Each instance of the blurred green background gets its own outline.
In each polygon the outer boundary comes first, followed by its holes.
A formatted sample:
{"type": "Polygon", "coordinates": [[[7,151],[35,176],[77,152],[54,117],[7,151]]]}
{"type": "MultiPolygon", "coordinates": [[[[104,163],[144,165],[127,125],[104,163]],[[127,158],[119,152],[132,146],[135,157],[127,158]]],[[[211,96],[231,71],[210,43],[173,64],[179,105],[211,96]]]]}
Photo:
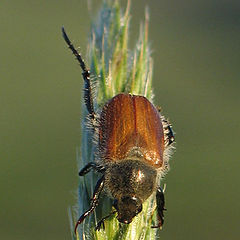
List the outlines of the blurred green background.
{"type": "MultiPolygon", "coordinates": [[[[177,150],[171,161],[171,170],[165,179],[167,183],[166,223],[161,235],[161,239],[173,240],[204,239],[232,240],[239,239],[240,200],[239,181],[239,102],[240,76],[239,72],[240,52],[240,2],[236,0],[180,0],[165,0],[137,1],[133,0],[131,11],[130,46],[134,46],[138,35],[139,21],[143,20],[145,6],[149,5],[150,15],[150,35],[154,65],[154,77],[155,103],[163,108],[164,114],[170,118],[176,132],[177,150]]],[[[76,204],[77,173],[76,150],[80,143],[80,117],[82,101],[82,81],[79,67],[62,39],[60,28],[64,25],[75,45],[81,47],[83,56],[86,52],[91,18],[97,11],[101,1],[74,0],[22,1],[12,1],[2,0],[0,7],[0,25],[1,29],[0,48],[0,122],[1,128],[0,141],[0,178],[0,238],[5,240],[20,239],[70,239],[69,222],[67,212],[69,206],[76,204]],[[92,5],[92,14],[88,10],[88,5],[92,5]]],[[[122,1],[124,8],[127,1],[122,1]]]]}

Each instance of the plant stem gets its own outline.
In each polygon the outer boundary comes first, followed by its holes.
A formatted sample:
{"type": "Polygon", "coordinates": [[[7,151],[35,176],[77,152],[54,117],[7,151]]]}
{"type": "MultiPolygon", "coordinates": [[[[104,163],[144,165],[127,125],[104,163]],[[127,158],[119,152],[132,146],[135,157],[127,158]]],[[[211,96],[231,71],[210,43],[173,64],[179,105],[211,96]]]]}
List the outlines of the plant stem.
{"type": "MultiPolygon", "coordinates": [[[[139,37],[134,51],[129,51],[128,46],[130,1],[129,0],[124,14],[121,10],[119,0],[112,1],[106,0],[103,3],[96,22],[92,24],[91,34],[88,49],[88,62],[91,72],[91,84],[95,91],[94,106],[97,111],[101,111],[101,107],[110,99],[117,94],[122,92],[145,96],[152,101],[152,67],[153,65],[148,44],[148,26],[149,16],[147,10],[145,16],[145,24],[141,25],[139,37]]],[[[77,236],[73,233],[73,239],[108,239],[121,240],[128,239],[132,240],[139,239],[158,239],[159,230],[151,228],[156,220],[156,215],[154,214],[155,206],[154,196],[152,196],[144,203],[142,212],[136,216],[131,224],[120,227],[115,214],[105,221],[105,229],[99,231],[94,230],[98,220],[107,215],[112,211],[112,201],[106,196],[102,197],[98,206],[91,216],[86,218],[80,226],[79,224],[77,236]]],[[[94,137],[92,131],[88,127],[87,112],[85,106],[83,106],[81,156],[78,154],[78,162],[80,167],[84,166],[89,162],[94,161],[96,147],[93,141],[94,137]]],[[[97,179],[99,179],[100,175],[92,172],[80,178],[79,183],[78,195],[79,199],[78,204],[78,211],[76,218],[90,207],[89,205],[97,179]]],[[[73,226],[76,220],[73,220],[73,226]]]]}

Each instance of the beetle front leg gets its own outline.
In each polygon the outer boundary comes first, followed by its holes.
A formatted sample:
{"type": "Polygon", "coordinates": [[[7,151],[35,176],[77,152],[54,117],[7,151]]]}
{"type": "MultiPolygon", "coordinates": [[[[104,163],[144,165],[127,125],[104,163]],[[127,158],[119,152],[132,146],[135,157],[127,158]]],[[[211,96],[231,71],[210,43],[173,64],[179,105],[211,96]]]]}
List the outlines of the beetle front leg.
{"type": "Polygon", "coordinates": [[[94,191],[93,196],[90,207],[85,213],[81,215],[77,222],[75,226],[75,235],[77,230],[78,225],[82,223],[86,217],[90,215],[94,210],[97,207],[99,200],[100,195],[103,189],[104,185],[105,176],[102,176],[98,181],[95,187],[94,191]]]}
{"type": "Polygon", "coordinates": [[[95,230],[98,230],[98,232],[101,228],[102,225],[104,230],[105,229],[104,222],[105,220],[117,212],[118,211],[114,211],[112,212],[108,215],[104,217],[98,222],[96,228],[95,226],[95,230]]]}

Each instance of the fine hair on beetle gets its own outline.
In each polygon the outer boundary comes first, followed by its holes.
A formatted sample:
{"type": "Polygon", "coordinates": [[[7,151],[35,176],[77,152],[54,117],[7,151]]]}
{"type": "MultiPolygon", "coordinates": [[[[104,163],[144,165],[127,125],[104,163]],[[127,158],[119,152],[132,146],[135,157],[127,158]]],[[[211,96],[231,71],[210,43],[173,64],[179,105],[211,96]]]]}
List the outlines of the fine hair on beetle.
{"type": "Polygon", "coordinates": [[[117,213],[117,218],[120,223],[129,224],[142,210],[142,205],[154,192],[156,195],[156,207],[158,222],[153,228],[161,228],[164,222],[164,217],[165,203],[164,192],[160,186],[160,180],[169,169],[168,161],[173,149],[174,137],[173,131],[171,125],[167,119],[161,115],[160,110],[151,103],[146,97],[138,95],[133,95],[129,93],[120,93],[109,100],[96,112],[94,108],[94,104],[92,89],[92,84],[90,78],[90,72],[86,67],[82,58],[69,39],[63,27],[62,29],[63,37],[72,52],[78,61],[82,70],[82,74],[84,82],[84,100],[88,113],[88,126],[93,132],[93,141],[96,147],[94,162],[90,162],[80,170],[79,175],[83,176],[92,170],[96,171],[102,175],[97,182],[94,190],[90,208],[83,213],[78,220],[75,226],[75,233],[79,224],[94,211],[98,204],[100,195],[103,191],[107,193],[109,197],[113,199],[113,206],[115,210],[98,222],[96,229],[99,230],[107,218],[113,214],[117,213]]]}

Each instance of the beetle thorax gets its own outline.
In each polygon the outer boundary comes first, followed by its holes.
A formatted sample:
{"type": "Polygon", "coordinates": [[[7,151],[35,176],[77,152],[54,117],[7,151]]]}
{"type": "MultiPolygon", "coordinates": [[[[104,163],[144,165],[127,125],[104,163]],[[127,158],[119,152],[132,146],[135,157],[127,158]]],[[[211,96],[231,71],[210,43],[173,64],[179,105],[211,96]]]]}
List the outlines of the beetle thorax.
{"type": "Polygon", "coordinates": [[[107,169],[105,175],[105,185],[109,192],[113,198],[118,200],[124,197],[136,197],[143,201],[147,199],[152,193],[155,189],[156,185],[156,178],[157,174],[156,170],[152,167],[147,165],[147,164],[140,160],[121,160],[110,165],[107,169]]]}

